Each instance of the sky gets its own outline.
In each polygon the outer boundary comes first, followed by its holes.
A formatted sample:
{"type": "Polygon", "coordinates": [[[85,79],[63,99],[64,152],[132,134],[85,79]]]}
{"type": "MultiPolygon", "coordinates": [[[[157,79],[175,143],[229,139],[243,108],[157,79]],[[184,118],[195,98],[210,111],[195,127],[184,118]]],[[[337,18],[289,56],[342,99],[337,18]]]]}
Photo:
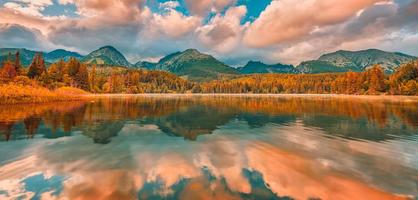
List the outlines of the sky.
{"type": "Polygon", "coordinates": [[[34,50],[49,51],[60,48],[86,54],[102,46],[109,45],[113,46],[122,52],[130,62],[145,61],[156,61],[167,54],[191,48],[210,54],[228,64],[235,66],[243,65],[250,60],[257,60],[272,64],[276,63],[297,64],[302,61],[316,59],[321,55],[339,50],[360,50],[372,48],[406,53],[418,57],[418,0],[240,0],[0,0],[0,47],[8,47],[25,48],[34,50]]]}

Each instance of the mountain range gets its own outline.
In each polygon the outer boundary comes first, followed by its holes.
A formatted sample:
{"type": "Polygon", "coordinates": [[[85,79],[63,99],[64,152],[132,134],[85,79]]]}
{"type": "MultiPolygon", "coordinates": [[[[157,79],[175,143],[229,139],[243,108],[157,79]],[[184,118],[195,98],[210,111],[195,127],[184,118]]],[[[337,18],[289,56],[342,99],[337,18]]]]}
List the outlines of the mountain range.
{"type": "Polygon", "coordinates": [[[378,64],[384,69],[386,73],[393,73],[399,65],[409,62],[417,58],[416,57],[397,52],[386,52],[381,50],[375,49],[366,49],[368,50],[354,51],[347,51],[341,50],[331,53],[322,55],[316,60],[302,62],[297,68],[300,72],[305,73],[337,72],[356,71],[363,71],[369,67],[378,64]]]}
{"type": "Polygon", "coordinates": [[[293,74],[300,73],[325,73],[355,71],[363,71],[369,67],[379,63],[386,73],[393,73],[399,65],[415,60],[417,57],[412,56],[397,52],[387,52],[376,49],[372,49],[357,51],[344,51],[342,50],[322,55],[316,60],[305,61],[296,66],[288,65],[279,63],[275,64],[268,64],[258,61],[249,61],[245,66],[234,68],[227,65],[210,55],[202,53],[195,49],[188,49],[184,51],[170,54],[162,58],[156,63],[141,61],[134,64],[129,63],[122,53],[112,46],[104,46],[84,56],[78,53],[60,49],[49,52],[41,52],[33,51],[21,48],[0,48],[0,62],[6,60],[9,54],[13,55],[19,50],[21,63],[27,67],[31,62],[36,53],[42,53],[48,65],[61,59],[67,60],[71,57],[75,57],[83,62],[90,64],[118,66],[168,71],[191,80],[202,81],[216,79],[225,76],[232,76],[240,74],[269,73],[289,73],[293,74]]]}
{"type": "Polygon", "coordinates": [[[11,54],[13,59],[15,58],[15,54],[19,51],[21,63],[25,66],[29,66],[31,63],[34,57],[37,53],[41,53],[44,57],[47,64],[53,63],[58,61],[61,59],[68,61],[70,57],[74,57],[78,59],[80,59],[84,57],[78,53],[64,50],[63,49],[59,49],[49,52],[45,53],[47,52],[34,51],[22,48],[0,48],[0,62],[2,62],[8,58],[9,54],[11,54]]]}

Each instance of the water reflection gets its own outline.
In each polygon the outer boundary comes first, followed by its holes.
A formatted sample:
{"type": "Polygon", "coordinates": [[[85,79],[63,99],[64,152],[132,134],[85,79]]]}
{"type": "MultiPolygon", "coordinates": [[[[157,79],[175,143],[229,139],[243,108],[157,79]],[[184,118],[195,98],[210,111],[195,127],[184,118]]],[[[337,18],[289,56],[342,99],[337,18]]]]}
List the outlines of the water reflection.
{"type": "Polygon", "coordinates": [[[201,97],[154,97],[102,98],[83,102],[7,107],[0,109],[0,132],[3,136],[0,145],[0,152],[9,152],[0,156],[0,198],[16,198],[121,199],[304,199],[312,198],[331,199],[403,199],[417,196],[418,168],[417,143],[418,101],[373,101],[343,98],[237,97],[201,97]]]}
{"type": "Polygon", "coordinates": [[[53,138],[64,136],[73,129],[82,129],[84,133],[99,143],[108,143],[111,137],[115,137],[126,122],[133,121],[139,124],[155,124],[164,132],[170,135],[183,137],[190,140],[196,140],[198,135],[210,134],[220,126],[224,125],[232,120],[244,120],[252,127],[261,127],[268,123],[284,124],[298,120],[302,120],[307,126],[323,128],[327,133],[368,140],[383,140],[392,138],[391,134],[400,135],[413,135],[418,123],[418,105],[417,101],[397,102],[373,101],[361,101],[357,99],[289,98],[280,98],[266,97],[262,98],[246,97],[205,97],[185,98],[179,97],[169,98],[143,97],[141,98],[113,98],[97,99],[93,102],[69,102],[65,104],[54,104],[35,106],[23,106],[25,105],[2,107],[0,114],[0,131],[5,136],[1,139],[5,140],[34,137],[42,121],[42,126],[44,137],[53,138]],[[21,122],[26,129],[25,136],[15,134],[22,134],[21,127],[21,122]]]}

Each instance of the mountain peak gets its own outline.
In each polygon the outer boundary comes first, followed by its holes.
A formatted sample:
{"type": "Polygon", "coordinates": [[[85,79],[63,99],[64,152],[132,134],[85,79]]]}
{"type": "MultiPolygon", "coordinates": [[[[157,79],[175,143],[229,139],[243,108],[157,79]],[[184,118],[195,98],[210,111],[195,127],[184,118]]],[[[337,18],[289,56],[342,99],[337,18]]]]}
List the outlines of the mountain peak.
{"type": "Polygon", "coordinates": [[[207,55],[202,53],[196,49],[186,49],[185,51],[181,52],[181,54],[191,56],[200,56],[205,55],[205,56],[207,55]]]}
{"type": "Polygon", "coordinates": [[[260,61],[251,60],[249,61],[248,61],[246,65],[259,64],[264,64],[264,63],[260,61]]]}
{"type": "Polygon", "coordinates": [[[89,64],[110,65],[127,66],[131,66],[131,65],[126,59],[121,52],[120,52],[115,48],[112,46],[106,45],[108,46],[103,46],[87,55],[84,59],[83,57],[83,62],[89,63],[89,64]]]}
{"type": "Polygon", "coordinates": [[[56,49],[48,53],[59,52],[69,52],[63,49],[56,49]]]}
{"type": "Polygon", "coordinates": [[[237,69],[243,74],[265,73],[287,73],[285,74],[294,73],[298,73],[297,69],[296,69],[291,65],[287,65],[279,63],[271,65],[263,63],[264,62],[249,60],[246,65],[237,69]]]}
{"type": "Polygon", "coordinates": [[[110,50],[118,51],[115,47],[108,45],[101,47],[97,50],[111,49],[110,50]]]}
{"type": "Polygon", "coordinates": [[[195,49],[188,49],[182,52],[177,52],[169,55],[161,59],[158,63],[155,68],[158,70],[163,70],[171,72],[176,74],[182,76],[198,81],[205,80],[212,80],[217,78],[221,74],[236,74],[238,73],[235,69],[228,66],[223,63],[210,55],[204,54],[195,49]]]}
{"type": "Polygon", "coordinates": [[[192,49],[194,48],[190,49],[186,49],[183,53],[190,53],[201,54],[201,52],[200,52],[196,49],[192,49]]]}

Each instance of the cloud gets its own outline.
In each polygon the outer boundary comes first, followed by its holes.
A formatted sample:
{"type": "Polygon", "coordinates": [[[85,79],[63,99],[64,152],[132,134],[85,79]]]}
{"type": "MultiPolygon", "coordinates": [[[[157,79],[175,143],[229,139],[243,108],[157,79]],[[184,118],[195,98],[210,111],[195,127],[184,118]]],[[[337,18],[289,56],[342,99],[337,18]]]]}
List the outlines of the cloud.
{"type": "Polygon", "coordinates": [[[269,46],[271,50],[266,54],[265,59],[270,60],[281,60],[279,61],[295,64],[299,64],[301,61],[315,59],[323,54],[343,49],[346,50],[359,50],[371,48],[376,48],[388,51],[397,51],[409,53],[416,56],[418,49],[405,44],[404,39],[415,34],[417,29],[418,21],[414,18],[406,10],[410,9],[413,3],[401,4],[393,3],[383,3],[375,4],[357,13],[352,17],[340,23],[336,24],[318,27],[309,33],[292,39],[283,41],[269,46]]]}
{"type": "Polygon", "coordinates": [[[192,0],[185,0],[186,4],[193,15],[205,16],[210,12],[212,11],[218,13],[222,11],[227,7],[235,4],[236,0],[198,0],[200,1],[192,0]]]}
{"type": "Polygon", "coordinates": [[[132,25],[114,25],[106,27],[102,26],[94,28],[86,28],[85,26],[77,24],[77,22],[71,22],[55,30],[48,35],[49,40],[57,45],[59,45],[76,48],[83,53],[88,53],[102,46],[111,45],[122,51],[124,53],[134,51],[135,47],[135,43],[137,39],[137,27],[132,25]]]}
{"type": "Polygon", "coordinates": [[[180,3],[177,1],[166,1],[168,2],[160,3],[160,6],[159,4],[160,9],[166,10],[167,9],[172,9],[176,8],[180,6],[180,3]]]}
{"type": "Polygon", "coordinates": [[[175,39],[183,36],[188,33],[193,32],[195,28],[197,28],[200,24],[201,18],[193,16],[186,16],[172,8],[167,8],[166,12],[162,14],[154,13],[147,19],[144,25],[144,29],[146,34],[151,37],[162,36],[168,36],[175,39]]]}
{"type": "Polygon", "coordinates": [[[26,14],[39,17],[43,17],[43,14],[40,12],[42,11],[48,6],[52,5],[53,4],[51,0],[16,0],[16,1],[4,3],[4,7],[12,9],[18,11],[22,13],[26,13],[26,14]]]}
{"type": "Polygon", "coordinates": [[[186,3],[189,9],[192,14],[197,15],[203,16],[207,14],[210,10],[212,4],[212,0],[202,0],[198,1],[192,0],[185,0],[186,3]]]}
{"type": "Polygon", "coordinates": [[[18,24],[25,27],[31,28],[35,28],[39,30],[43,33],[47,33],[49,24],[45,19],[38,17],[33,16],[31,15],[23,14],[20,12],[16,12],[14,9],[5,7],[6,8],[0,8],[0,24],[18,24]]]}
{"type": "Polygon", "coordinates": [[[254,21],[247,31],[244,39],[247,44],[254,47],[264,47],[296,39],[308,35],[317,28],[341,23],[356,15],[360,11],[378,2],[384,2],[388,0],[344,0],[337,3],[333,0],[324,0],[320,1],[314,0],[275,0],[262,12],[259,18],[254,21]]]}
{"type": "Polygon", "coordinates": [[[22,26],[14,24],[0,24],[0,47],[22,48],[39,49],[44,45],[42,40],[40,39],[41,35],[40,31],[36,30],[32,30],[22,26]]]}
{"type": "Polygon", "coordinates": [[[74,0],[58,0],[58,3],[62,5],[73,4],[74,2],[74,0]]]}
{"type": "Polygon", "coordinates": [[[61,48],[86,53],[105,45],[115,46],[134,63],[139,59],[154,60],[173,52],[195,47],[205,53],[211,54],[230,65],[241,65],[250,60],[259,60],[269,63],[288,63],[297,64],[304,60],[315,59],[324,53],[335,51],[341,49],[356,50],[368,48],[380,48],[384,50],[397,51],[418,55],[416,35],[418,28],[418,2],[414,0],[344,0],[337,3],[331,0],[273,0],[255,21],[246,21],[248,13],[253,13],[253,7],[237,6],[236,0],[200,0],[168,1],[156,5],[155,9],[147,6],[144,0],[117,0],[113,1],[89,0],[42,0],[38,1],[22,0],[6,1],[0,9],[0,26],[19,25],[21,30],[32,32],[38,40],[27,40],[21,39],[19,44],[18,38],[6,39],[12,37],[11,30],[3,33],[6,37],[0,38],[7,42],[13,41],[20,45],[27,43],[27,48],[61,48]],[[75,8],[77,17],[70,18],[55,16],[47,16],[43,14],[46,8],[55,9],[57,3],[61,7],[71,6],[75,8]],[[40,47],[39,40],[44,44],[40,47]]]}
{"type": "Polygon", "coordinates": [[[90,18],[90,20],[95,20],[102,23],[117,23],[122,24],[127,23],[138,20],[142,12],[142,9],[145,3],[145,0],[117,0],[113,1],[93,0],[85,1],[87,0],[71,0],[76,5],[78,14],[86,18],[90,18]]]}
{"type": "Polygon", "coordinates": [[[199,39],[207,46],[219,52],[227,52],[233,50],[240,42],[242,37],[242,33],[245,27],[240,24],[241,19],[245,16],[247,10],[245,6],[238,6],[229,8],[224,15],[218,14],[212,18],[209,23],[197,29],[199,39]]]}

